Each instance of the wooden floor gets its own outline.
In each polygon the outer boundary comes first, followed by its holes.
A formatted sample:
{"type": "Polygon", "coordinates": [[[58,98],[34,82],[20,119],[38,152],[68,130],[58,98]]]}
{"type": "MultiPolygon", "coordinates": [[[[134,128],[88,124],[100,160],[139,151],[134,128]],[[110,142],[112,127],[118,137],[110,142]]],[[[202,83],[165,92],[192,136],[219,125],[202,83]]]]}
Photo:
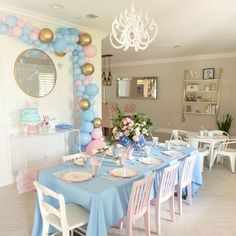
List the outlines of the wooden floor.
{"type": "MultiPolygon", "coordinates": [[[[176,215],[176,222],[173,223],[168,220],[168,206],[164,204],[161,217],[162,235],[165,236],[171,236],[175,235],[182,236],[236,236],[236,173],[235,175],[231,173],[228,166],[220,165],[215,165],[211,171],[206,168],[203,175],[204,184],[199,190],[198,196],[194,198],[193,206],[183,205],[183,216],[176,215]]],[[[31,232],[34,211],[35,197],[35,193],[29,193],[21,195],[17,193],[14,185],[0,188],[0,236],[29,236],[31,232]]],[[[143,220],[139,220],[134,225],[133,236],[144,236],[143,225],[143,220]]],[[[112,227],[109,231],[109,236],[118,236],[125,235],[124,229],[121,231],[112,227]]],[[[153,209],[152,208],[151,217],[151,227],[152,235],[156,235],[155,229],[153,209]]]]}

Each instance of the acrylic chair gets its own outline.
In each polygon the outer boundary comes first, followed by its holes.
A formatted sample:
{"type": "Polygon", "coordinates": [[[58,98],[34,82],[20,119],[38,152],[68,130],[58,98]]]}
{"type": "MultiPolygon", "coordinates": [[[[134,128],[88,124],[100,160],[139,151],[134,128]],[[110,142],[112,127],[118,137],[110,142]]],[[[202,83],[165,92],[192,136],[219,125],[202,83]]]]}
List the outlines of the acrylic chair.
{"type": "Polygon", "coordinates": [[[179,181],[177,185],[176,186],[177,194],[177,198],[179,214],[182,215],[182,190],[186,187],[187,187],[187,191],[188,197],[187,197],[189,206],[190,205],[192,205],[192,179],[193,171],[195,163],[197,156],[197,152],[194,152],[193,154],[188,157],[186,157],[183,163],[179,181]]]}
{"type": "Polygon", "coordinates": [[[63,195],[57,193],[36,181],[33,183],[36,187],[38,197],[39,205],[43,223],[43,229],[42,236],[49,236],[48,231],[49,225],[51,225],[61,232],[63,236],[69,236],[71,231],[73,236],[73,230],[79,227],[88,223],[89,212],[83,208],[77,205],[73,204],[65,204],[65,201],[63,195]],[[56,208],[52,205],[45,201],[45,197],[48,196],[58,200],[59,204],[59,208],[56,208]]]}
{"type": "Polygon", "coordinates": [[[144,215],[145,231],[146,236],[150,236],[150,197],[151,191],[153,187],[153,183],[156,173],[154,173],[150,176],[146,177],[145,178],[134,182],[132,186],[131,194],[129,199],[127,215],[121,220],[120,224],[120,228],[122,228],[123,224],[126,226],[126,236],[131,236],[132,234],[132,226],[133,222],[139,218],[144,215]]]}
{"type": "MultiPolygon", "coordinates": [[[[236,153],[236,149],[234,149],[230,147],[229,146],[233,145],[231,144],[236,144],[236,139],[228,139],[228,140],[222,143],[221,142],[220,148],[214,151],[213,159],[213,163],[217,157],[218,156],[222,157],[221,158],[221,163],[223,163],[223,157],[228,157],[230,161],[230,165],[232,173],[235,173],[235,165],[236,153]]],[[[219,160],[220,159],[216,160],[219,161],[219,160]]]]}
{"type": "Polygon", "coordinates": [[[189,132],[182,130],[173,129],[171,135],[170,140],[184,140],[186,141],[189,134],[189,132]]]}
{"type": "Polygon", "coordinates": [[[175,215],[174,198],[175,187],[177,179],[178,169],[179,165],[179,161],[175,164],[170,166],[163,169],[160,180],[157,196],[151,202],[151,204],[155,206],[155,219],[157,230],[157,232],[158,236],[161,232],[160,217],[161,204],[169,200],[171,215],[171,219],[174,223],[175,219],[175,215]]]}

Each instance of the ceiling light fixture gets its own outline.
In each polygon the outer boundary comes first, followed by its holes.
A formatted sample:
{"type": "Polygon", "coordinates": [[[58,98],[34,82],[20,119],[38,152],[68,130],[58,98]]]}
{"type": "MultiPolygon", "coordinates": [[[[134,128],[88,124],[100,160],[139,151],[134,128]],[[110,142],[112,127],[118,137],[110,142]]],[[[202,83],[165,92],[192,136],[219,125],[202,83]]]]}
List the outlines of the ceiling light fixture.
{"type": "Polygon", "coordinates": [[[124,13],[122,11],[119,17],[120,18],[116,17],[112,24],[112,31],[110,34],[110,41],[112,46],[117,49],[123,48],[126,52],[129,47],[133,47],[135,51],[145,50],[148,46],[156,37],[158,33],[158,26],[153,19],[151,21],[148,17],[147,12],[143,18],[143,13],[141,9],[136,13],[133,2],[131,2],[131,7],[129,13],[126,9],[124,13]]]}
{"type": "Polygon", "coordinates": [[[103,69],[102,76],[102,85],[107,86],[111,86],[112,84],[112,77],[110,65],[110,58],[114,55],[108,54],[104,54],[106,55],[102,55],[102,58],[104,62],[103,65],[104,71],[103,69]],[[107,63],[107,68],[106,65],[106,61],[107,63]],[[107,75],[106,72],[106,68],[107,70],[107,75]]]}
{"type": "Polygon", "coordinates": [[[51,7],[49,8],[56,9],[63,9],[64,7],[64,6],[60,4],[55,3],[53,4],[48,5],[51,7]]]}

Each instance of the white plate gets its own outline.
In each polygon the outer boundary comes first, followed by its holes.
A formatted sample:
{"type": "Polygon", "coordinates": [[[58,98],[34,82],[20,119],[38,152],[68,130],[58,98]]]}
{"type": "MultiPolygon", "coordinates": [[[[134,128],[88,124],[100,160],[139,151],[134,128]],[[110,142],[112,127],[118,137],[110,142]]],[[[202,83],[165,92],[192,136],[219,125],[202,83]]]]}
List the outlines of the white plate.
{"type": "Polygon", "coordinates": [[[110,175],[117,177],[127,178],[136,176],[137,175],[137,171],[135,169],[129,168],[116,168],[110,171],[110,175]]]}
{"type": "Polygon", "coordinates": [[[147,157],[149,158],[145,158],[141,159],[141,162],[147,165],[158,165],[163,163],[163,160],[159,159],[151,158],[153,157],[147,157]]]}
{"type": "Polygon", "coordinates": [[[163,154],[170,157],[180,157],[185,155],[185,153],[178,151],[171,150],[169,151],[163,151],[162,154],[163,154]]]}
{"type": "Polygon", "coordinates": [[[161,148],[165,148],[166,146],[166,144],[164,143],[158,143],[157,146],[161,148]]]}
{"type": "Polygon", "coordinates": [[[70,182],[83,182],[91,179],[92,178],[92,174],[91,173],[76,171],[71,171],[69,172],[65,172],[61,174],[60,173],[60,178],[65,181],[70,182]]]}

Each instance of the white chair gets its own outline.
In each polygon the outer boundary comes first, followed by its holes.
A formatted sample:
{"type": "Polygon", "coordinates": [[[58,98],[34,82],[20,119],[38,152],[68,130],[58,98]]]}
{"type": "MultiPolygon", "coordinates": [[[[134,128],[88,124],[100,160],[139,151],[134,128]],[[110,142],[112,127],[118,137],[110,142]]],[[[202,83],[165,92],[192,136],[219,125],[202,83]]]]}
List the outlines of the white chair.
{"type": "Polygon", "coordinates": [[[219,136],[224,135],[228,137],[229,137],[229,134],[227,132],[220,130],[211,130],[207,132],[208,134],[208,136],[219,136]]]}
{"type": "Polygon", "coordinates": [[[152,175],[140,180],[136,181],[133,183],[130,197],[129,201],[127,214],[121,221],[121,229],[123,224],[127,225],[126,226],[126,236],[131,236],[132,234],[132,226],[133,222],[139,218],[144,215],[144,220],[145,232],[146,236],[150,236],[150,194],[153,187],[153,183],[156,173],[153,173],[152,175]]]}
{"type": "Polygon", "coordinates": [[[221,162],[223,163],[223,159],[222,157],[228,157],[230,161],[230,164],[232,173],[235,173],[235,165],[236,153],[236,149],[230,148],[229,146],[233,145],[231,144],[236,144],[236,139],[228,139],[228,140],[222,143],[221,144],[219,148],[220,149],[215,150],[214,153],[213,158],[213,162],[214,162],[217,156],[221,156],[221,162]]]}
{"type": "Polygon", "coordinates": [[[83,208],[77,205],[73,204],[65,204],[65,201],[63,195],[57,193],[36,181],[35,180],[34,185],[36,186],[39,204],[40,211],[42,216],[43,228],[42,236],[49,236],[48,231],[49,225],[51,225],[61,232],[63,236],[69,236],[71,231],[73,235],[72,230],[88,223],[89,212],[83,208]],[[59,201],[59,208],[56,208],[50,204],[45,200],[45,196],[49,196],[59,201]]]}
{"type": "Polygon", "coordinates": [[[182,169],[179,182],[176,186],[177,193],[177,197],[179,212],[180,215],[182,215],[182,192],[183,188],[187,187],[188,200],[188,204],[191,205],[192,205],[192,178],[195,161],[196,161],[197,153],[195,152],[190,156],[185,158],[184,162],[183,163],[182,169]]]}
{"type": "Polygon", "coordinates": [[[201,173],[203,173],[204,167],[204,160],[206,156],[208,160],[208,164],[210,167],[210,149],[211,147],[209,143],[208,146],[200,147],[199,146],[199,141],[194,139],[189,139],[189,143],[190,147],[198,149],[199,153],[200,160],[201,166],[201,173]]]}
{"type": "Polygon", "coordinates": [[[159,184],[157,196],[151,202],[155,207],[155,219],[157,230],[157,232],[158,236],[161,232],[160,217],[161,203],[163,203],[169,200],[171,215],[171,219],[174,223],[175,219],[175,215],[174,198],[175,187],[176,183],[179,164],[179,163],[178,161],[177,163],[171,166],[167,167],[163,169],[159,184]]]}
{"type": "Polygon", "coordinates": [[[189,133],[189,132],[183,130],[179,130],[175,129],[174,131],[173,129],[171,135],[170,140],[187,140],[189,133]]]}
{"type": "Polygon", "coordinates": [[[173,139],[175,140],[169,140],[168,142],[173,146],[187,146],[188,144],[188,143],[182,140],[177,140],[173,139]]]}

